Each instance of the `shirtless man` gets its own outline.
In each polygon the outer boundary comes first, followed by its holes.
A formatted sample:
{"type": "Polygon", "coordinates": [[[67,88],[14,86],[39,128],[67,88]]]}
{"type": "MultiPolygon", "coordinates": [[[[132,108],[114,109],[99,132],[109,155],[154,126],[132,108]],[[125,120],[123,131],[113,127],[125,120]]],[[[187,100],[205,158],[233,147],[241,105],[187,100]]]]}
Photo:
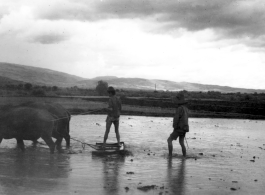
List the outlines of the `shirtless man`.
{"type": "Polygon", "coordinates": [[[118,144],[120,144],[119,124],[119,120],[122,108],[120,99],[116,96],[116,92],[114,88],[112,87],[108,87],[108,91],[107,89],[110,99],[109,97],[108,109],[107,107],[108,115],[106,121],[106,129],[104,137],[103,148],[105,147],[108,136],[112,123],[114,124],[117,141],[118,144]]]}

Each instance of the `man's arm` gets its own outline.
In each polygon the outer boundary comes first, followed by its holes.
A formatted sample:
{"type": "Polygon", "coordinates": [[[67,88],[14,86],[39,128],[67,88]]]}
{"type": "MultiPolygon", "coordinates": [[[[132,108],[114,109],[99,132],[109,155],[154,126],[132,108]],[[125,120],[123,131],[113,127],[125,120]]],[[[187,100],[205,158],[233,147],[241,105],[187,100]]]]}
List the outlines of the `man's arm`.
{"type": "Polygon", "coordinates": [[[180,117],[182,117],[184,111],[183,110],[183,106],[182,108],[181,106],[177,108],[176,111],[173,121],[173,128],[177,128],[179,124],[180,117]]]}
{"type": "Polygon", "coordinates": [[[121,112],[122,108],[122,104],[120,98],[119,100],[119,109],[121,112]]]}
{"type": "Polygon", "coordinates": [[[179,120],[180,115],[179,108],[177,108],[173,119],[173,127],[174,129],[177,128],[177,127],[179,120]]]}

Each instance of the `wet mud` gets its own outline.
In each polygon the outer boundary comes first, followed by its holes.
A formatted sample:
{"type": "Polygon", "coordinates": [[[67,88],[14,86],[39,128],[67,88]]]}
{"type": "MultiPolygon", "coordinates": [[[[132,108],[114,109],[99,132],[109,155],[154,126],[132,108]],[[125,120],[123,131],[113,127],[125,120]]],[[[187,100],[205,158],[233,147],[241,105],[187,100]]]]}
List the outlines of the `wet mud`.
{"type": "MultiPolygon", "coordinates": [[[[26,149],[24,153],[16,147],[16,140],[3,140],[0,146],[0,194],[6,195],[13,194],[104,194],[212,194],[264,194],[265,186],[264,173],[265,165],[265,143],[264,139],[265,133],[264,129],[265,121],[224,119],[190,119],[190,131],[187,135],[187,157],[183,158],[178,140],[173,143],[173,157],[168,159],[167,139],[172,130],[172,119],[157,117],[122,116],[120,124],[121,139],[126,145],[126,151],[120,154],[100,155],[92,153],[93,149],[88,146],[83,147],[79,142],[72,141],[70,150],[63,147],[63,152],[57,152],[51,155],[43,140],[39,139],[40,144],[34,147],[30,141],[25,142],[26,149]]],[[[71,136],[83,142],[93,144],[97,142],[102,142],[105,128],[105,116],[97,115],[72,117],[70,131],[71,136]]],[[[113,126],[109,136],[108,142],[116,142],[113,126]]]]}

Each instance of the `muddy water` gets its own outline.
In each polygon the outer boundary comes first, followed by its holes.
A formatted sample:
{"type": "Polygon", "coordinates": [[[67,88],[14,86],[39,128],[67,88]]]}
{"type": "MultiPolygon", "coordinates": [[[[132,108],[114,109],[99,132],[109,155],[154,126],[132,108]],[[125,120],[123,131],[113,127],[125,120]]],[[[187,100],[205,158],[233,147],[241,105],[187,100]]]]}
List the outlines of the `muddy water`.
{"type": "MultiPolygon", "coordinates": [[[[16,146],[15,140],[3,140],[0,146],[0,194],[77,194],[264,194],[265,186],[265,149],[264,132],[265,121],[245,120],[210,119],[190,119],[190,131],[187,135],[188,149],[187,147],[188,159],[182,159],[181,152],[178,142],[174,142],[174,155],[171,160],[167,158],[167,145],[166,140],[172,129],[172,118],[141,117],[131,116],[122,116],[120,126],[121,138],[127,145],[128,155],[124,156],[116,155],[97,155],[92,153],[93,149],[87,146],[83,149],[81,144],[73,141],[71,151],[66,150],[63,154],[56,153],[50,156],[47,145],[38,144],[35,148],[30,142],[26,142],[26,150],[23,154],[16,146]]],[[[102,142],[105,125],[105,116],[91,115],[87,116],[73,116],[71,123],[71,136],[88,143],[102,142]]],[[[115,134],[112,128],[108,141],[116,142],[115,134]]],[[[40,142],[44,143],[40,138],[40,142]]]]}

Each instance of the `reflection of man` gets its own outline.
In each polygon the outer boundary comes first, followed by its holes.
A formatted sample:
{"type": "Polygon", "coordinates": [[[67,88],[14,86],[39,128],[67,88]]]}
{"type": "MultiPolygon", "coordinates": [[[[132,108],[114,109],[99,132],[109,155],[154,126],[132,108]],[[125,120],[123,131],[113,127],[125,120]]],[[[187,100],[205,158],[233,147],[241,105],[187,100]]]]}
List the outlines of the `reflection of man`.
{"type": "Polygon", "coordinates": [[[176,194],[181,195],[186,194],[186,185],[185,176],[186,178],[185,163],[186,161],[183,159],[179,162],[177,167],[173,166],[172,165],[172,161],[171,157],[168,161],[168,172],[167,176],[168,184],[168,189],[171,195],[172,194],[176,194]]]}
{"type": "Polygon", "coordinates": [[[187,101],[185,101],[183,93],[179,93],[173,100],[177,107],[173,121],[173,126],[174,130],[173,131],[170,135],[168,139],[167,138],[168,144],[169,156],[172,156],[173,146],[172,141],[177,139],[179,136],[179,144],[181,145],[182,149],[182,153],[185,158],[186,154],[186,149],[184,144],[184,140],[186,132],[189,132],[188,117],[189,112],[185,104],[187,104],[187,101]]]}
{"type": "Polygon", "coordinates": [[[110,195],[115,194],[113,195],[120,194],[124,194],[122,193],[121,192],[121,187],[120,182],[124,183],[122,179],[123,177],[120,173],[121,168],[123,171],[125,160],[125,156],[115,155],[109,155],[111,156],[100,155],[96,153],[92,153],[92,158],[94,162],[98,165],[97,168],[103,174],[100,174],[100,178],[102,178],[102,182],[98,181],[105,187],[102,189],[98,189],[97,192],[92,194],[101,194],[110,195]]]}
{"type": "Polygon", "coordinates": [[[113,87],[109,87],[108,90],[109,98],[109,105],[107,109],[108,113],[108,115],[106,121],[106,131],[105,131],[103,147],[105,147],[108,136],[112,123],[114,124],[116,136],[118,144],[120,144],[119,124],[119,120],[121,111],[122,108],[120,99],[116,96],[116,93],[114,88],[113,87]]]}

